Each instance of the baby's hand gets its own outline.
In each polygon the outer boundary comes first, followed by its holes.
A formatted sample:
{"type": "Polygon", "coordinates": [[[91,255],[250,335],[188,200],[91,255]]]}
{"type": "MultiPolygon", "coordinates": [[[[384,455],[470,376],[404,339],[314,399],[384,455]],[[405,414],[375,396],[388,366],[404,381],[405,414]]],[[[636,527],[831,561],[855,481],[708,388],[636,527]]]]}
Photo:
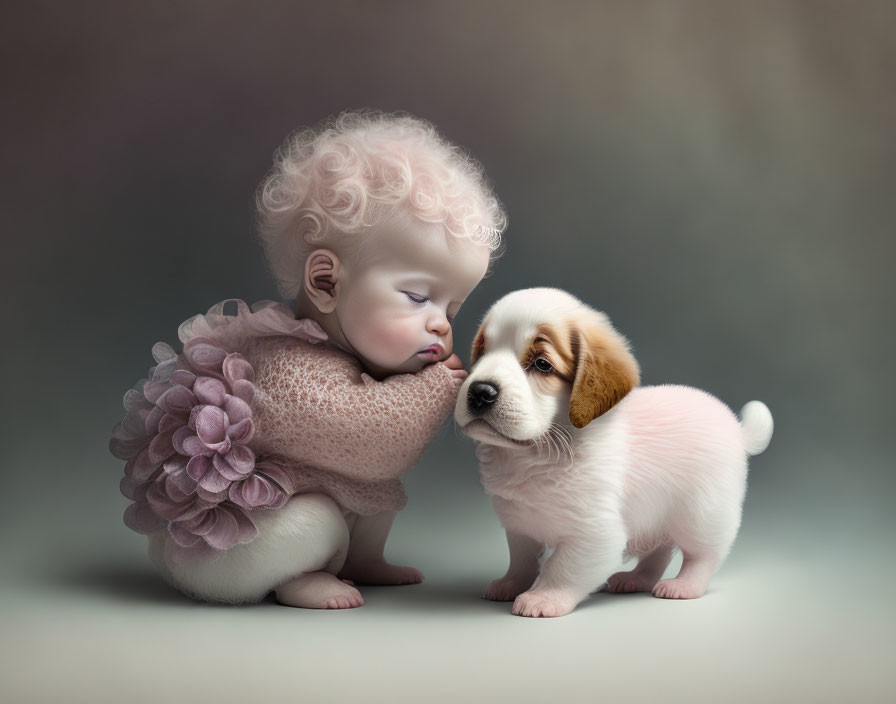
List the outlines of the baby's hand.
{"type": "Polygon", "coordinates": [[[443,361],[443,363],[449,370],[454,380],[460,383],[467,377],[468,373],[464,369],[461,361],[457,354],[453,354],[443,361]]]}

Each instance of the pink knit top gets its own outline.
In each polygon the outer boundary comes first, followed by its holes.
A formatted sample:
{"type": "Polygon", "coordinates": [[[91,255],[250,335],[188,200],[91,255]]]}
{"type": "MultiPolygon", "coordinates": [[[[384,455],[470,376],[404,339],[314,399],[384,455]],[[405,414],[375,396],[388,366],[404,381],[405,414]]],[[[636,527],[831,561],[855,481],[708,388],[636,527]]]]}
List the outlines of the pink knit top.
{"type": "Polygon", "coordinates": [[[297,339],[281,337],[255,340],[245,353],[256,372],[256,394],[254,410],[257,431],[250,446],[258,456],[282,456],[298,483],[297,490],[321,489],[349,509],[363,514],[402,509],[407,501],[399,477],[415,464],[455,404],[456,390],[447,367],[441,364],[430,365],[417,374],[400,374],[379,382],[362,372],[357,360],[331,346],[315,346],[297,339]]]}
{"type": "Polygon", "coordinates": [[[326,334],[313,320],[296,320],[288,306],[263,301],[250,307],[235,299],[236,315],[224,315],[225,301],[180,325],[181,355],[161,342],[152,349],[158,365],[125,396],[126,417],[114,432],[110,447],[114,455],[127,460],[121,491],[135,502],[125,511],[125,524],[145,534],[166,528],[180,549],[172,561],[212,556],[236,543],[249,542],[257,534],[252,518],[254,511],[277,509],[296,492],[323,491],[347,509],[363,514],[402,509],[407,500],[399,478],[416,463],[454,406],[458,386],[447,367],[438,362],[415,374],[399,374],[378,382],[363,372],[357,359],[326,343],[326,334]]]}

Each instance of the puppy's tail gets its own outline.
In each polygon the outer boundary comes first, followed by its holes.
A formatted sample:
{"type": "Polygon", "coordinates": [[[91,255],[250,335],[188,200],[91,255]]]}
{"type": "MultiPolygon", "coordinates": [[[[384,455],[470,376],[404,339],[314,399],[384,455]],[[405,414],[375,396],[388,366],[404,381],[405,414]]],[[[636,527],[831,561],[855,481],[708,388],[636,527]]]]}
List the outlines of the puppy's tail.
{"type": "Polygon", "coordinates": [[[773,419],[768,407],[762,402],[754,400],[746,404],[741,411],[741,426],[745,449],[749,455],[758,455],[766,449],[771,439],[773,431],[773,419]]]}

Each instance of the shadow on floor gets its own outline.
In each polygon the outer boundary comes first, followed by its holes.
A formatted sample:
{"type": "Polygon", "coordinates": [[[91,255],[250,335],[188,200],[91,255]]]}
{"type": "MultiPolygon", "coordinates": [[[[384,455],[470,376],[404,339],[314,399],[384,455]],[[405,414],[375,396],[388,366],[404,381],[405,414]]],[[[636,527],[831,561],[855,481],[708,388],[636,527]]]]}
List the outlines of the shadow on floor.
{"type": "MultiPolygon", "coordinates": [[[[32,576],[33,581],[44,587],[64,590],[71,594],[78,594],[135,603],[171,606],[217,608],[233,608],[228,605],[214,604],[198,601],[186,596],[165,582],[150,566],[94,564],[64,569],[32,576]]],[[[409,608],[432,612],[463,610],[509,611],[510,603],[492,602],[480,598],[486,581],[475,577],[459,577],[448,581],[428,580],[419,585],[393,586],[359,586],[367,603],[388,607],[393,605],[404,610],[409,608]]],[[[258,604],[241,605],[242,608],[277,605],[273,592],[258,604]]]]}
{"type": "Polygon", "coordinates": [[[116,600],[169,605],[187,605],[196,603],[169,585],[150,567],[102,565],[93,565],[42,575],[37,579],[45,585],[64,588],[73,593],[92,594],[98,596],[110,597],[116,600]]]}
{"type": "MultiPolygon", "coordinates": [[[[189,598],[166,583],[151,567],[136,565],[119,566],[98,564],[38,575],[36,581],[43,587],[65,590],[69,594],[106,599],[135,604],[190,608],[236,608],[228,605],[206,603],[189,598]]],[[[496,602],[483,599],[482,594],[486,580],[473,576],[460,576],[443,580],[429,579],[420,585],[392,586],[359,586],[367,605],[376,609],[395,609],[404,612],[411,610],[432,614],[461,613],[474,613],[511,614],[512,602],[496,602]]],[[[642,600],[655,600],[651,593],[613,594],[598,591],[578,605],[577,612],[621,607],[642,600]]],[[[239,609],[279,607],[272,592],[259,604],[239,605],[239,609]]]]}
{"type": "Polygon", "coordinates": [[[504,605],[499,602],[493,602],[482,599],[482,593],[487,580],[475,577],[463,577],[444,580],[428,578],[422,584],[402,586],[359,586],[367,604],[396,605],[403,609],[417,609],[434,613],[448,610],[469,609],[484,610],[509,608],[509,604],[504,605]]]}

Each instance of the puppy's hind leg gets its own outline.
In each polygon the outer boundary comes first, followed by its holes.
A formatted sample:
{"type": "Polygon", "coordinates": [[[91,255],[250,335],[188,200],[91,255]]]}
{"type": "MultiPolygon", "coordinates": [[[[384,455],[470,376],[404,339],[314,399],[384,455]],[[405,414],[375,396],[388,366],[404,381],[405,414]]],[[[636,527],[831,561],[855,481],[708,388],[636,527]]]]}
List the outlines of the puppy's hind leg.
{"type": "Polygon", "coordinates": [[[683,562],[681,570],[676,578],[662,580],[655,584],[652,590],[653,595],[660,598],[679,599],[690,599],[702,597],[705,592],[719,560],[716,554],[712,552],[691,552],[683,549],[683,562]]]}
{"type": "Polygon", "coordinates": [[[681,548],[683,557],[682,567],[676,578],[659,581],[652,589],[653,596],[672,599],[691,599],[703,596],[716,569],[728,553],[737,535],[741,517],[740,506],[743,496],[743,485],[739,483],[727,497],[728,501],[719,501],[720,509],[714,512],[698,514],[682,524],[687,528],[671,535],[671,539],[681,548]]]}
{"type": "Polygon", "coordinates": [[[664,545],[645,555],[640,557],[635,569],[616,573],[610,577],[607,584],[606,591],[616,593],[650,592],[662,576],[671,559],[672,545],[664,545]]]}

